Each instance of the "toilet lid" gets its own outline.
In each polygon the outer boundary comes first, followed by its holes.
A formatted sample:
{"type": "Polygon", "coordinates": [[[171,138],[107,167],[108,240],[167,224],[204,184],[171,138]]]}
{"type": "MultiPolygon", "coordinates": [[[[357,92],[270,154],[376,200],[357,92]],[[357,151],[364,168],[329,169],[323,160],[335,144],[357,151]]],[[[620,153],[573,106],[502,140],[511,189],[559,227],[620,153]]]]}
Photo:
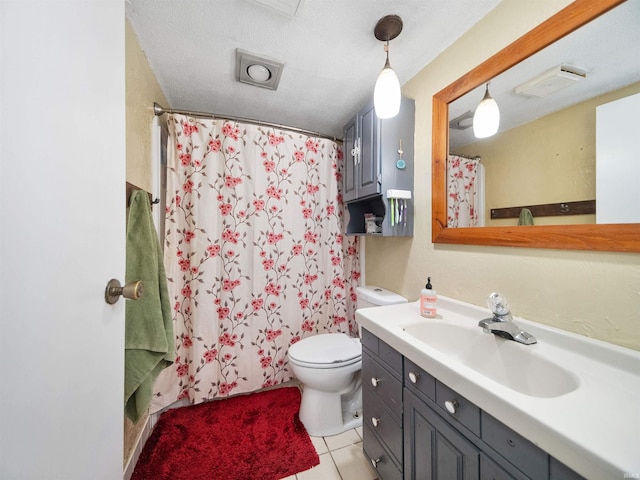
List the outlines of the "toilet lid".
{"type": "Polygon", "coordinates": [[[292,345],[289,349],[288,355],[292,360],[312,364],[330,364],[351,363],[361,357],[362,353],[362,348],[359,339],[350,337],[342,333],[333,333],[329,334],[320,334],[303,339],[292,345]]]}

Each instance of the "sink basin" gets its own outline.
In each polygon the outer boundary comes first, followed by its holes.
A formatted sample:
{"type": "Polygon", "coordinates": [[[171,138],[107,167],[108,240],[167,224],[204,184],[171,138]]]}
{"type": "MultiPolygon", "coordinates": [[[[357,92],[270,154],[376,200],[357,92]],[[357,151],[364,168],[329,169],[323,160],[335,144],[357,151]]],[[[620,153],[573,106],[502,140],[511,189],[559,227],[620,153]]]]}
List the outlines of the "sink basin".
{"type": "Polygon", "coordinates": [[[486,333],[479,328],[466,327],[445,322],[431,321],[406,326],[403,330],[408,334],[427,345],[453,358],[479,373],[508,388],[533,397],[548,398],[560,396],[575,390],[579,385],[578,377],[558,365],[547,360],[535,352],[537,346],[527,346],[486,333]]]}

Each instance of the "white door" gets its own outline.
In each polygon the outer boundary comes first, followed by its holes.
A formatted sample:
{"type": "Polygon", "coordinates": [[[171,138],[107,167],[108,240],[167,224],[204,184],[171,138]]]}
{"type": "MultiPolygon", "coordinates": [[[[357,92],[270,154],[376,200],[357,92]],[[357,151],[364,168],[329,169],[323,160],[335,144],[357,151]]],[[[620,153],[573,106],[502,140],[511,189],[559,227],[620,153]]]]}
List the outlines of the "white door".
{"type": "Polygon", "coordinates": [[[124,302],[109,307],[104,300],[104,289],[109,278],[124,279],[125,225],[124,185],[125,179],[124,3],[119,0],[73,0],[57,2],[38,0],[1,0],[0,5],[0,149],[1,159],[0,182],[0,479],[77,480],[122,478],[124,302]]]}
{"type": "Polygon", "coordinates": [[[640,223],[640,189],[638,189],[638,178],[640,178],[640,139],[638,135],[637,117],[640,110],[640,92],[596,107],[596,223],[603,224],[614,223],[640,223]]]}

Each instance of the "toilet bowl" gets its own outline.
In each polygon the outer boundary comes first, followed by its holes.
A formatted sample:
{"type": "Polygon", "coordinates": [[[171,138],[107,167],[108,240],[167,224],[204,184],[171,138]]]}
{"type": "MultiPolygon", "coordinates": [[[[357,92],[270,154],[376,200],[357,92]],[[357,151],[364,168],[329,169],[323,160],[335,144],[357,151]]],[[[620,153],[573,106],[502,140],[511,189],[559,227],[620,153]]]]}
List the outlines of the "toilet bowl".
{"type": "MultiPolygon", "coordinates": [[[[361,385],[362,347],[359,339],[350,337],[342,333],[327,333],[304,338],[290,347],[288,352],[289,362],[294,375],[303,385],[303,390],[299,416],[310,436],[331,436],[362,425],[362,396],[361,385]]],[[[358,308],[408,302],[405,298],[378,287],[357,287],[358,308]]]]}
{"type": "Polygon", "coordinates": [[[304,339],[289,347],[289,360],[293,373],[303,385],[303,392],[299,416],[310,436],[325,436],[334,435],[361,425],[361,403],[360,378],[362,349],[359,339],[349,337],[343,333],[318,334],[304,339]]]}

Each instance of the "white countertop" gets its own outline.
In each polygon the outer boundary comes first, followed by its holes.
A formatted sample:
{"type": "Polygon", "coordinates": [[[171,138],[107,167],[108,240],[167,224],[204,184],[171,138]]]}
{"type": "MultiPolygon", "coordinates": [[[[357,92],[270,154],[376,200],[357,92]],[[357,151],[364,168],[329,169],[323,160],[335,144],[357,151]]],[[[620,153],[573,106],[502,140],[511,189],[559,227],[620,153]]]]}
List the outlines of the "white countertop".
{"type": "Polygon", "coordinates": [[[640,352],[515,317],[514,321],[524,330],[538,338],[535,345],[517,345],[532,352],[570,372],[577,377],[579,384],[573,391],[557,396],[544,398],[531,396],[508,388],[466,365],[463,361],[416,338],[402,329],[420,322],[447,322],[468,328],[477,328],[478,321],[491,316],[489,310],[439,295],[437,319],[420,317],[418,302],[356,310],[356,319],[358,323],[439,380],[586,478],[600,479],[611,478],[640,478],[640,352]]]}

